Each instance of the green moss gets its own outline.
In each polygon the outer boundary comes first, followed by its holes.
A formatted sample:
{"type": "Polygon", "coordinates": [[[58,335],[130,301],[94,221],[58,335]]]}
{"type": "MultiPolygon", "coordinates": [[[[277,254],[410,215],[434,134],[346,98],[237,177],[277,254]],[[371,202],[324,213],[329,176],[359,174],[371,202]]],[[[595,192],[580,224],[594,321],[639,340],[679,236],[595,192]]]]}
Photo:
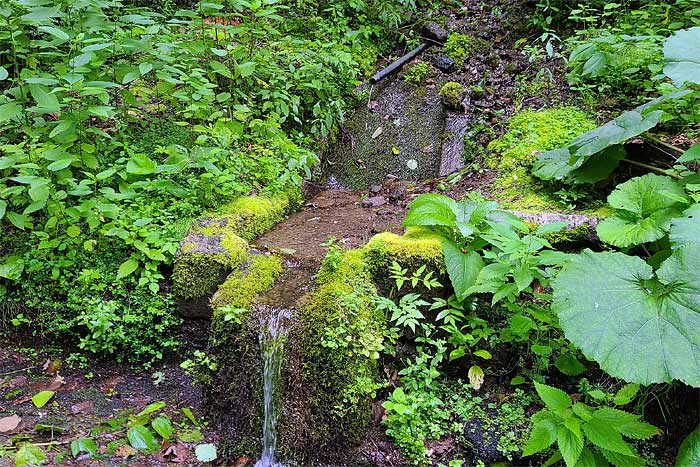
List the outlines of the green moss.
{"type": "Polygon", "coordinates": [[[423,84],[430,71],[430,67],[427,63],[419,61],[411,66],[404,75],[404,80],[408,82],[417,86],[423,84]]]}
{"type": "MultiPolygon", "coordinates": [[[[308,409],[312,416],[308,449],[312,451],[320,449],[340,452],[345,448],[360,441],[370,425],[371,415],[371,393],[375,390],[378,379],[378,369],[377,360],[382,349],[382,339],[386,318],[375,306],[376,289],[372,283],[364,252],[360,250],[345,252],[340,261],[325,262],[317,276],[318,288],[301,311],[302,334],[300,341],[301,345],[303,385],[309,388],[308,409]]],[[[293,430],[299,427],[287,427],[293,430]]]]}
{"type": "Polygon", "coordinates": [[[394,260],[411,273],[426,264],[427,271],[433,271],[435,276],[444,282],[445,276],[444,257],[442,251],[442,245],[440,237],[426,229],[413,227],[406,230],[404,237],[389,232],[385,232],[374,236],[363,249],[367,259],[369,269],[376,284],[384,292],[389,292],[393,283],[389,277],[389,268],[394,260]]]}
{"type": "Polygon", "coordinates": [[[248,255],[248,242],[228,231],[219,241],[216,248],[204,248],[191,239],[183,241],[175,265],[172,278],[173,282],[173,295],[180,300],[193,300],[203,297],[210,297],[224,278],[234,269],[244,262],[248,255]]]}
{"type": "Polygon", "coordinates": [[[473,47],[473,40],[471,37],[458,33],[451,33],[448,37],[443,47],[444,54],[454,60],[457,67],[461,67],[470,53],[473,47]]]}
{"type": "Polygon", "coordinates": [[[449,82],[444,84],[439,93],[440,98],[444,105],[450,108],[457,109],[461,107],[465,92],[464,87],[460,83],[454,82],[449,82]]]}
{"type": "Polygon", "coordinates": [[[194,228],[194,231],[208,235],[220,235],[227,231],[233,231],[242,238],[249,241],[266,232],[275,225],[284,219],[288,213],[298,207],[301,201],[301,195],[295,191],[289,191],[271,197],[263,196],[251,196],[239,198],[221,208],[218,214],[201,225],[194,228]]]}
{"type": "Polygon", "coordinates": [[[214,310],[220,307],[227,306],[238,308],[247,308],[251,306],[258,295],[271,287],[283,269],[283,261],[277,256],[254,255],[250,261],[234,271],[218,289],[211,300],[211,305],[214,310]]]}
{"type": "Polygon", "coordinates": [[[497,170],[499,174],[492,184],[493,193],[505,207],[513,209],[561,209],[558,199],[552,193],[551,186],[546,185],[531,174],[531,169],[540,152],[551,150],[567,145],[577,136],[595,127],[595,122],[584,112],[574,107],[563,107],[540,111],[523,111],[513,116],[509,122],[509,129],[504,135],[490,143],[488,147],[489,153],[484,162],[488,168],[497,170]]]}
{"type": "Polygon", "coordinates": [[[184,313],[200,315],[201,309],[229,273],[247,259],[248,246],[247,242],[266,232],[276,224],[284,219],[286,215],[300,204],[301,197],[298,191],[292,190],[273,196],[250,196],[238,198],[221,209],[220,214],[200,220],[194,224],[181,244],[175,263],[173,275],[173,293],[178,300],[193,303],[180,303],[184,313]],[[193,313],[187,312],[191,308],[193,313]]]}

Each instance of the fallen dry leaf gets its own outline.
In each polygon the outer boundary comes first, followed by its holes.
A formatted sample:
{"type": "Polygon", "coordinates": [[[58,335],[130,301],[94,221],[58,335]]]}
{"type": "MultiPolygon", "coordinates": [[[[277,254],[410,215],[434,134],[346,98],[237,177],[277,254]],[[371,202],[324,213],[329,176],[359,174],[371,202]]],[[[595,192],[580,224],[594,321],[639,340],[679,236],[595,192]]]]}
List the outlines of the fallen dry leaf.
{"type": "Polygon", "coordinates": [[[60,375],[57,374],[55,377],[48,386],[47,390],[56,392],[65,382],[65,379],[60,375]]]}
{"type": "Polygon", "coordinates": [[[115,376],[110,378],[101,384],[100,388],[103,393],[110,395],[114,393],[116,389],[116,386],[120,383],[122,378],[119,376],[115,376]]]}
{"type": "Polygon", "coordinates": [[[9,432],[13,430],[18,426],[22,419],[17,414],[11,416],[0,418],[0,432],[5,433],[9,432]]]}
{"type": "Polygon", "coordinates": [[[183,463],[189,458],[190,454],[190,450],[183,444],[179,442],[175,444],[168,447],[162,452],[161,456],[167,461],[175,463],[183,463]]]}
{"type": "Polygon", "coordinates": [[[139,452],[134,448],[128,445],[120,445],[115,451],[115,455],[116,455],[120,457],[127,458],[135,455],[139,452]]]}
{"type": "Polygon", "coordinates": [[[92,401],[85,401],[72,405],[70,409],[72,414],[78,414],[89,411],[94,407],[94,402],[92,401]]]}

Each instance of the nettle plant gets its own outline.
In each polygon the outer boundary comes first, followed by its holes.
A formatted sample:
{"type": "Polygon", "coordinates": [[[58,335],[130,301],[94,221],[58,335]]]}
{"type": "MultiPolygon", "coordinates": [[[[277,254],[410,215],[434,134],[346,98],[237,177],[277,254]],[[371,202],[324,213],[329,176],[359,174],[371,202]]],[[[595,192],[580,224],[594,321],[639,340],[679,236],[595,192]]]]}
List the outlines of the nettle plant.
{"type": "Polygon", "coordinates": [[[544,451],[556,444],[556,452],[543,464],[550,466],[563,460],[567,467],[584,466],[606,466],[611,464],[617,467],[643,466],[647,464],[624,438],[636,440],[644,440],[659,434],[658,428],[641,421],[639,416],[611,407],[593,407],[581,402],[574,402],[564,391],[547,385],[535,382],[536,391],[546,407],[533,416],[533,428],[527,444],[523,450],[524,457],[544,451]]]}

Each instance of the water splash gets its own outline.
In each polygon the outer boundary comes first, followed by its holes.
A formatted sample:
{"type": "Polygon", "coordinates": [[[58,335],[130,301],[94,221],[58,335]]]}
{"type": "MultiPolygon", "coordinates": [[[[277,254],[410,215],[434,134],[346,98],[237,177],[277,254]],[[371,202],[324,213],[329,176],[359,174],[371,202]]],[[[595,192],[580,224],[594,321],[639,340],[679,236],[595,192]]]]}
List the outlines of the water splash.
{"type": "Polygon", "coordinates": [[[277,439],[277,432],[279,391],[284,345],[288,328],[288,323],[291,316],[291,310],[268,307],[264,307],[260,325],[259,341],[263,360],[264,402],[263,447],[261,458],[256,462],[255,467],[282,467],[283,465],[276,460],[275,454],[277,439]]]}

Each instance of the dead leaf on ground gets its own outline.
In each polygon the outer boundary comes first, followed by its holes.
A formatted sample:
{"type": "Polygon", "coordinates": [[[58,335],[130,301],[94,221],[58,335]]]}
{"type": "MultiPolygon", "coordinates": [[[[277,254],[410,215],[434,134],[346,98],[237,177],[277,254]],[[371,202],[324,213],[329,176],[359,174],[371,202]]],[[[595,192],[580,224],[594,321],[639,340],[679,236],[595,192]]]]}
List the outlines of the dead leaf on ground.
{"type": "Polygon", "coordinates": [[[116,386],[120,383],[122,378],[119,376],[115,376],[110,378],[101,384],[100,388],[103,393],[110,395],[114,393],[116,389],[116,386]]]}
{"type": "Polygon", "coordinates": [[[183,444],[179,442],[175,444],[168,447],[162,452],[161,456],[165,460],[169,462],[178,463],[183,463],[189,458],[190,454],[190,450],[183,444]]]}
{"type": "Polygon", "coordinates": [[[121,457],[126,458],[137,455],[138,451],[134,448],[128,445],[120,445],[115,451],[115,455],[121,457]]]}
{"type": "Polygon", "coordinates": [[[57,374],[55,377],[48,386],[47,390],[56,392],[59,388],[61,388],[65,382],[65,380],[63,376],[57,374]]]}
{"type": "Polygon", "coordinates": [[[85,401],[72,405],[70,409],[72,414],[78,414],[89,411],[94,407],[94,402],[92,401],[85,401]]]}
{"type": "Polygon", "coordinates": [[[22,419],[17,414],[11,416],[0,418],[0,432],[5,433],[9,432],[17,428],[22,419]]]}

